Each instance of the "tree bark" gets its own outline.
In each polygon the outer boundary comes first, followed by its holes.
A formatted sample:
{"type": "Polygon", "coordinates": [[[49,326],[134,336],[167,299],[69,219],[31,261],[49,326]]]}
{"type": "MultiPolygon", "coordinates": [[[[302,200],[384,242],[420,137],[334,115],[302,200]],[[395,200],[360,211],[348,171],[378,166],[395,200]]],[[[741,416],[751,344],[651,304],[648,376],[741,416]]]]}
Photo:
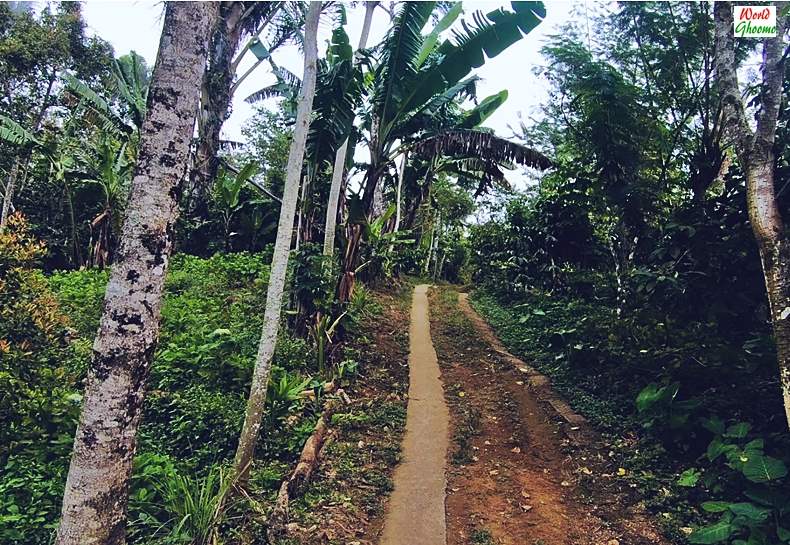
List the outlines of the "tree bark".
{"type": "Polygon", "coordinates": [[[307,137],[317,76],[317,31],[321,8],[321,2],[310,2],[305,26],[304,56],[304,76],[298,104],[293,139],[290,147],[278,229],[273,255],[261,337],[243,426],[234,462],[234,470],[240,482],[246,479],[259,435],[274,351],[279,327],[282,301],[290,248],[293,236],[294,219],[307,137]]]}
{"type": "Polygon", "coordinates": [[[129,482],[136,445],[136,433],[140,420],[145,384],[158,340],[162,292],[172,246],[172,230],[177,215],[179,186],[185,173],[198,105],[200,84],[205,69],[209,36],[218,16],[218,3],[176,2],[167,4],[163,30],[149,94],[149,108],[141,133],[139,154],[134,173],[127,216],[123,226],[116,262],[112,269],[104,300],[103,312],[94,345],[90,371],[63,499],[61,520],[55,545],[115,545],[124,543],[129,482]]]}
{"type": "Polygon", "coordinates": [[[395,221],[393,229],[393,232],[398,232],[401,222],[401,208],[402,188],[405,175],[405,171],[408,161],[408,151],[405,151],[402,156],[401,166],[396,190],[396,204],[395,221]]]}
{"type": "Polygon", "coordinates": [[[761,101],[761,109],[758,115],[756,130],[752,131],[748,123],[738,83],[733,30],[733,8],[730,3],[718,2],[714,6],[716,51],[715,58],[716,81],[720,88],[725,118],[725,128],[732,137],[736,153],[747,178],[748,213],[760,254],[777,353],[780,381],[787,422],[790,427],[790,240],[787,236],[776,198],[774,183],[774,155],[773,151],[784,73],[783,39],[786,21],[777,6],[776,38],[766,38],[763,43],[761,101]]]}
{"type": "Polygon", "coordinates": [[[240,41],[242,32],[242,17],[244,13],[244,2],[228,2],[223,14],[222,21],[218,26],[212,39],[210,57],[211,65],[206,71],[201,83],[201,104],[198,121],[198,145],[191,171],[188,197],[190,210],[194,211],[198,217],[207,215],[207,201],[212,182],[216,176],[219,165],[217,154],[222,126],[226,120],[232,96],[230,91],[235,73],[231,68],[233,57],[240,41]]]}
{"type": "MultiPolygon", "coordinates": [[[[332,256],[334,252],[334,244],[337,221],[340,192],[345,174],[345,169],[346,159],[348,152],[348,139],[346,139],[336,153],[327,207],[325,223],[323,251],[323,255],[328,256],[332,256]]],[[[369,1],[364,4],[366,9],[362,32],[360,38],[358,49],[362,49],[366,46],[372,21],[374,10],[378,2],[376,1],[369,1]]]]}
{"type": "Polygon", "coordinates": [[[12,205],[14,193],[20,165],[20,159],[16,158],[8,177],[5,188],[2,209],[0,212],[0,229],[4,228],[12,211],[12,205]]]}

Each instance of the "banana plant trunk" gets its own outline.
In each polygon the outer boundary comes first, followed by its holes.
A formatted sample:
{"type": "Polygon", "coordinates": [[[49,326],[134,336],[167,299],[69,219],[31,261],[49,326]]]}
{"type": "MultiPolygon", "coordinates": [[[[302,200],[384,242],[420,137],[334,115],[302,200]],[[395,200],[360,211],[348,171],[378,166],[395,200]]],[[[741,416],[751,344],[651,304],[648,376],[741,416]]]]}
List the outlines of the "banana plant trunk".
{"type": "MultiPolygon", "coordinates": [[[[341,190],[345,176],[345,168],[349,142],[347,138],[337,151],[335,158],[325,221],[323,255],[331,257],[334,253],[335,235],[341,190]]],[[[368,40],[373,14],[378,1],[369,1],[364,4],[366,9],[362,31],[357,49],[364,49],[368,40]]]]}
{"type": "Polygon", "coordinates": [[[56,545],[119,545],[125,542],[126,510],[129,483],[146,383],[158,339],[163,287],[173,241],[173,228],[178,210],[178,195],[193,133],[201,80],[205,69],[209,37],[218,17],[218,3],[173,2],[167,4],[158,54],[150,88],[148,113],[142,127],[139,154],[132,183],[127,216],[123,226],[120,243],[105,295],[103,312],[93,348],[93,354],[64,494],[61,519],[55,541],[56,545]]]}
{"type": "Polygon", "coordinates": [[[278,229],[273,255],[261,336],[242,430],[234,462],[234,472],[240,482],[246,481],[260,431],[274,352],[279,328],[282,302],[290,249],[293,236],[294,222],[306,143],[317,77],[317,32],[321,8],[321,2],[310,2],[305,25],[304,40],[304,75],[298,103],[293,139],[290,147],[278,229]]]}
{"type": "Polygon", "coordinates": [[[754,235],[759,249],[776,348],[781,392],[787,423],[790,428],[790,243],[777,201],[774,184],[774,169],[775,159],[773,149],[780,106],[785,64],[783,40],[786,26],[786,17],[777,9],[775,38],[766,38],[763,43],[761,98],[762,102],[755,130],[750,127],[738,84],[733,29],[733,6],[728,2],[716,2],[714,7],[715,25],[715,64],[716,82],[720,88],[725,115],[725,128],[732,138],[739,161],[746,174],[748,212],[754,235]]]}

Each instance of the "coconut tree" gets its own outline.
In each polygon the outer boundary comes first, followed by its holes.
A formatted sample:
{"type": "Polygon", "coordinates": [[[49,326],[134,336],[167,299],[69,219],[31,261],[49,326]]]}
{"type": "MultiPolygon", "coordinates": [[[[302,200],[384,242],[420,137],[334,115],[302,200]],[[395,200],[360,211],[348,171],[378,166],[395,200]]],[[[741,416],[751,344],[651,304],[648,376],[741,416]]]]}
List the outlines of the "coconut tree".
{"type": "Polygon", "coordinates": [[[298,105],[293,138],[289,152],[285,185],[280,210],[280,217],[273,255],[261,336],[244,421],[234,462],[234,472],[242,481],[248,473],[260,431],[267,389],[271,373],[272,362],[279,328],[281,309],[300,182],[317,76],[317,31],[321,8],[321,2],[311,2],[307,13],[304,34],[304,73],[298,105]]]}
{"type": "Polygon", "coordinates": [[[62,515],[55,542],[59,545],[115,545],[124,543],[128,486],[136,445],[136,434],[140,421],[146,381],[157,345],[163,288],[172,246],[172,231],[178,209],[177,194],[189,152],[198,105],[200,84],[206,65],[209,37],[218,16],[218,3],[174,2],[167,4],[161,41],[151,83],[147,114],[142,126],[140,148],[132,184],[130,200],[118,250],[119,258],[111,270],[98,332],[93,347],[93,353],[63,499],[62,515]]]}
{"type": "Polygon", "coordinates": [[[241,84],[265,61],[269,59],[275,50],[292,40],[300,39],[299,32],[304,22],[305,2],[251,2],[235,1],[221,3],[221,23],[217,27],[212,38],[209,63],[201,88],[201,106],[198,121],[198,143],[187,189],[189,198],[188,209],[199,216],[207,214],[206,203],[220,164],[217,155],[221,145],[220,136],[222,126],[228,115],[232,99],[241,84]],[[255,59],[252,66],[243,73],[237,74],[240,64],[247,54],[252,54],[255,59]]]}

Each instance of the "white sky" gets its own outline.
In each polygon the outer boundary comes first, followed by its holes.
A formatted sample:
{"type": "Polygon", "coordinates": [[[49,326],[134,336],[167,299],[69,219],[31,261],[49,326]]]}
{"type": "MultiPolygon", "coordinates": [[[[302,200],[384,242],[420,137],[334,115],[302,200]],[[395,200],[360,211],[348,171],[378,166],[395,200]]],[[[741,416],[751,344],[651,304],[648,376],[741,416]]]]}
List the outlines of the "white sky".
{"type": "MultiPolygon", "coordinates": [[[[539,50],[548,35],[556,32],[557,26],[563,24],[570,15],[572,5],[571,1],[547,1],[547,18],[527,36],[493,59],[488,60],[476,73],[483,79],[478,86],[478,96],[482,98],[506,88],[509,92],[509,100],[485,123],[503,137],[512,136],[508,125],[517,126],[519,111],[528,118],[547,97],[547,84],[533,74],[533,68],[543,62],[539,50]]],[[[89,29],[112,44],[117,57],[133,50],[144,57],[152,67],[155,60],[162,25],[163,3],[139,0],[135,1],[87,1],[84,5],[84,15],[89,29]]],[[[252,112],[254,107],[243,101],[249,94],[275,81],[269,73],[267,63],[263,63],[242,84],[233,99],[233,113],[223,127],[223,139],[242,140],[241,127],[252,112]]],[[[302,71],[302,58],[296,47],[290,46],[276,51],[273,56],[277,63],[299,75],[302,71]]],[[[348,24],[346,28],[353,46],[357,46],[365,9],[360,2],[356,8],[347,5],[348,24]]],[[[368,45],[379,43],[389,26],[389,16],[381,9],[376,9],[368,45]]],[[[510,9],[510,2],[486,1],[464,1],[464,17],[470,17],[474,10],[487,12],[501,6],[510,9]]],[[[325,51],[332,27],[331,21],[325,17],[319,31],[320,54],[325,51]]],[[[241,63],[240,74],[255,62],[251,53],[241,63]]]]}

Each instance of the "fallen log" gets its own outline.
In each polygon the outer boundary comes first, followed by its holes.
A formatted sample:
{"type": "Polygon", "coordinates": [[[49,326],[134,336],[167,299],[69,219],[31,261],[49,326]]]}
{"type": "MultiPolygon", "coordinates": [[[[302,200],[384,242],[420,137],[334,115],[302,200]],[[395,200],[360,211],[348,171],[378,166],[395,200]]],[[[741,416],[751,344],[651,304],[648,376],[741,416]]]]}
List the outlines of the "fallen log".
{"type": "MultiPolygon", "coordinates": [[[[332,393],[337,389],[337,385],[334,380],[329,382],[324,383],[321,388],[322,394],[328,394],[332,393]]],[[[305,390],[298,395],[302,398],[306,398],[313,399],[316,395],[314,390],[305,390]]]]}
{"type": "Polygon", "coordinates": [[[286,535],[289,515],[289,503],[304,492],[305,485],[309,482],[314,470],[318,465],[321,450],[329,434],[329,424],[334,413],[342,402],[347,403],[351,401],[341,388],[337,393],[337,397],[329,400],[316,424],[313,432],[304,445],[298,462],[288,478],[282,481],[274,507],[269,517],[267,533],[270,542],[276,542],[276,539],[286,535]]]}

